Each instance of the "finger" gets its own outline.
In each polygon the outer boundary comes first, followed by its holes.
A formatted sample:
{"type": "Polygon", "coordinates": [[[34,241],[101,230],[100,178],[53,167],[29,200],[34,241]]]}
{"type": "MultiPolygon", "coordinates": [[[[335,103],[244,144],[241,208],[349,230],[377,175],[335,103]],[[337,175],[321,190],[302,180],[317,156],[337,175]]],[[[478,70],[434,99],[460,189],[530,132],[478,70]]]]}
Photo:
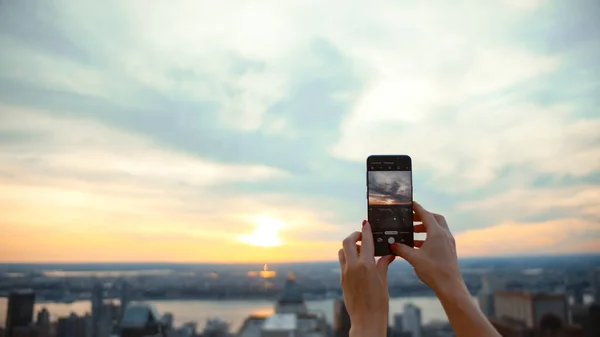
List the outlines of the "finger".
{"type": "Polygon", "coordinates": [[[381,277],[385,276],[386,278],[384,279],[387,279],[387,273],[389,265],[395,260],[395,256],[393,255],[385,255],[378,260],[376,266],[377,271],[378,271],[381,277]]]}
{"type": "Polygon", "coordinates": [[[355,262],[358,258],[358,252],[356,248],[356,243],[361,239],[362,233],[360,232],[354,232],[343,240],[343,250],[345,255],[346,263],[351,263],[355,262]]]}
{"type": "Polygon", "coordinates": [[[357,252],[359,255],[360,257],[361,249],[361,245],[357,244],[356,243],[356,248],[357,252]]]}
{"type": "Polygon", "coordinates": [[[420,248],[423,244],[426,241],[422,240],[414,240],[414,246],[418,248],[420,248]]]}
{"type": "Polygon", "coordinates": [[[414,266],[415,258],[415,254],[416,250],[404,244],[401,244],[395,243],[391,245],[391,250],[396,254],[404,259],[412,265],[414,266]]]}
{"type": "Polygon", "coordinates": [[[338,252],[338,257],[341,269],[342,268],[345,266],[346,261],[343,249],[340,249],[338,252]]]}
{"type": "Polygon", "coordinates": [[[361,243],[361,249],[362,253],[359,255],[365,259],[372,259],[374,255],[374,244],[371,226],[366,220],[363,220],[362,234],[361,243]]]}
{"type": "Polygon", "coordinates": [[[419,218],[420,218],[428,232],[433,230],[434,231],[438,229],[439,227],[436,220],[433,216],[432,214],[422,207],[419,203],[415,202],[413,202],[413,209],[419,218]]]}
{"type": "Polygon", "coordinates": [[[416,224],[418,225],[414,225],[414,232],[417,233],[426,233],[427,231],[425,225],[421,224],[416,224]]]}
{"type": "Polygon", "coordinates": [[[413,222],[422,222],[422,220],[419,215],[415,212],[413,210],[413,222]]]}
{"type": "Polygon", "coordinates": [[[449,228],[446,220],[444,216],[440,214],[432,213],[433,216],[436,220],[439,225],[444,228],[448,230],[449,230],[449,228]]]}

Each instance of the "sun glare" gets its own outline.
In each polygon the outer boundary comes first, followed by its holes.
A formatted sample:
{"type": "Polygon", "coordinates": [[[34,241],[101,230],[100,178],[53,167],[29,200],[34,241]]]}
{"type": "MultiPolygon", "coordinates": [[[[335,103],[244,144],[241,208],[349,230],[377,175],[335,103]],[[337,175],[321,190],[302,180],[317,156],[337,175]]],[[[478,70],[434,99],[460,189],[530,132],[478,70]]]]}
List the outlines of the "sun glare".
{"type": "Polygon", "coordinates": [[[279,229],[283,227],[285,223],[270,217],[266,217],[262,216],[257,218],[253,221],[256,223],[256,228],[251,234],[247,235],[243,235],[239,237],[240,241],[251,245],[263,247],[271,247],[280,246],[282,243],[278,235],[279,229]]]}

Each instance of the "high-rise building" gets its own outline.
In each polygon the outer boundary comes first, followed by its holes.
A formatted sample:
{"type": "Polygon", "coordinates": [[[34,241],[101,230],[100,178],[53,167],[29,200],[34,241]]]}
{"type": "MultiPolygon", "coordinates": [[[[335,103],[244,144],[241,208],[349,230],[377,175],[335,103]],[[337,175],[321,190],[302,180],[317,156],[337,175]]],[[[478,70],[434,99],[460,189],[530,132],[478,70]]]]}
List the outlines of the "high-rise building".
{"type": "Polygon", "coordinates": [[[401,314],[395,314],[394,317],[394,325],[392,330],[391,336],[396,337],[411,337],[411,333],[406,331],[404,331],[403,324],[404,316],[401,314]]]}
{"type": "Polygon", "coordinates": [[[491,320],[494,325],[500,332],[512,330],[522,333],[527,333],[536,334],[543,332],[548,334],[561,332],[569,327],[568,310],[567,299],[565,294],[558,294],[536,293],[517,291],[497,291],[495,297],[495,318],[491,320]]]}
{"type": "Polygon", "coordinates": [[[410,332],[412,337],[422,337],[422,326],[421,309],[411,303],[407,303],[404,307],[402,326],[403,324],[403,331],[410,332]]]}
{"type": "Polygon", "coordinates": [[[43,309],[38,312],[36,321],[36,325],[39,326],[50,326],[51,321],[50,320],[50,314],[48,310],[44,307],[43,309]]]}
{"type": "Polygon", "coordinates": [[[284,287],[283,292],[276,304],[275,311],[277,313],[285,314],[286,313],[307,313],[306,303],[305,305],[303,294],[299,287],[297,283],[294,275],[290,273],[284,287]]]}
{"type": "Polygon", "coordinates": [[[129,303],[131,299],[130,291],[130,287],[127,281],[124,280],[121,285],[120,298],[120,307],[119,324],[120,324],[123,318],[126,308],[129,303]]]}
{"type": "Polygon", "coordinates": [[[49,311],[45,308],[42,309],[42,310],[38,312],[36,322],[36,327],[38,332],[38,336],[41,337],[50,337],[52,333],[51,332],[51,324],[50,315],[49,311]]]}
{"type": "Polygon", "coordinates": [[[403,331],[403,315],[401,314],[395,314],[394,317],[394,327],[393,325],[394,330],[399,331],[403,331]]]}
{"type": "Polygon", "coordinates": [[[566,273],[564,282],[568,293],[572,294],[573,304],[577,306],[584,306],[584,291],[587,285],[584,279],[580,275],[573,273],[566,273]]]}
{"type": "Polygon", "coordinates": [[[498,275],[484,274],[481,280],[482,286],[477,296],[478,303],[480,308],[484,314],[488,317],[495,317],[494,306],[494,295],[495,291],[503,288],[505,283],[501,281],[498,275]]]}
{"type": "Polygon", "coordinates": [[[350,318],[345,305],[343,298],[339,298],[334,301],[334,327],[333,325],[335,337],[348,337],[351,325],[350,318]]]}
{"type": "Polygon", "coordinates": [[[87,329],[90,327],[86,324],[86,320],[85,316],[81,317],[75,314],[76,313],[72,313],[67,317],[59,318],[57,325],[56,337],[83,337],[88,334],[87,329]]]}
{"type": "Polygon", "coordinates": [[[33,291],[26,290],[22,291],[15,291],[10,293],[8,299],[8,304],[6,318],[6,337],[12,337],[16,334],[16,330],[21,330],[30,328],[33,320],[34,312],[35,294],[33,291]]]}
{"type": "Polygon", "coordinates": [[[92,337],[104,337],[100,336],[102,321],[105,314],[103,299],[103,293],[104,291],[101,283],[98,282],[94,284],[92,292],[91,304],[92,308],[92,337]]]}
{"type": "Polygon", "coordinates": [[[593,282],[592,282],[594,289],[594,302],[599,305],[600,305],[600,270],[595,270],[593,274],[593,282]]]}

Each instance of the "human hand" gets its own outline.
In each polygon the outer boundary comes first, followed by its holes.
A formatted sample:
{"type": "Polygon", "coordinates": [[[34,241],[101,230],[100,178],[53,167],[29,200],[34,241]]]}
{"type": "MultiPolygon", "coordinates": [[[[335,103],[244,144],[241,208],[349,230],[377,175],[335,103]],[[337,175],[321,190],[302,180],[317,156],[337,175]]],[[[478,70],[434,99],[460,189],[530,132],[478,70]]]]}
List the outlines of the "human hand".
{"type": "Polygon", "coordinates": [[[389,303],[387,273],[389,264],[394,260],[395,256],[389,255],[382,257],[376,262],[374,256],[374,243],[370,224],[365,220],[363,224],[362,232],[355,232],[349,235],[343,242],[343,248],[338,251],[341,274],[341,284],[344,296],[344,300],[351,322],[350,334],[352,337],[363,336],[383,337],[387,335],[389,303]],[[361,240],[361,245],[356,244],[361,240]]]}
{"type": "Polygon", "coordinates": [[[415,233],[427,233],[426,240],[415,240],[414,244],[417,249],[401,244],[396,243],[391,246],[392,251],[410,263],[413,267],[417,276],[435,292],[438,296],[458,290],[462,290],[465,286],[459,267],[458,262],[455,241],[443,216],[435,213],[431,213],[425,209],[418,203],[414,202],[413,209],[415,213],[414,220],[422,223],[414,226],[415,233]]]}

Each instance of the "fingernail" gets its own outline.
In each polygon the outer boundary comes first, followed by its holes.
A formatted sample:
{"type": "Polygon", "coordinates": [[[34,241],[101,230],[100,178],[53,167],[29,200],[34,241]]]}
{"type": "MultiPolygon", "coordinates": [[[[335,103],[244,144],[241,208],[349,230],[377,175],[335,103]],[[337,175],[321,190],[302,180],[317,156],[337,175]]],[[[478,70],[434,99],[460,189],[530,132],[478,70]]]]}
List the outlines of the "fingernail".
{"type": "Polygon", "coordinates": [[[366,224],[367,222],[367,220],[363,220],[362,224],[363,228],[366,224]]]}

